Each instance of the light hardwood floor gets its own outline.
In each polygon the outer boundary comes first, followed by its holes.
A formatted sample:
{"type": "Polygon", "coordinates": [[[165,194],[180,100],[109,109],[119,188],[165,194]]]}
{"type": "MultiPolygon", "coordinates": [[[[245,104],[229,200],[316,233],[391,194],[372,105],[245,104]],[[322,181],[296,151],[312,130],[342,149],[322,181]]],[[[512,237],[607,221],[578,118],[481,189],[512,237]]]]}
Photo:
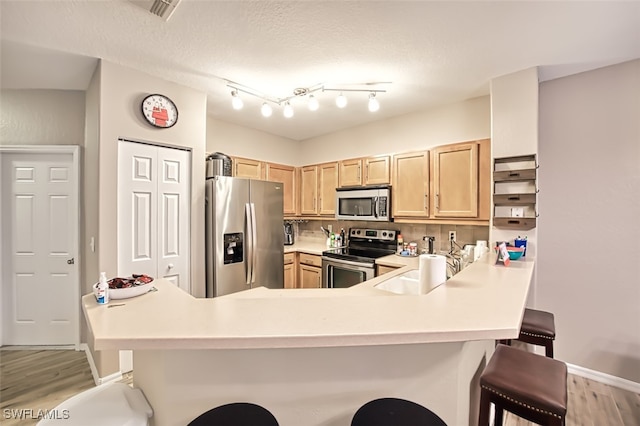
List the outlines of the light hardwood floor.
{"type": "MultiPolygon", "coordinates": [[[[24,420],[12,419],[11,410],[49,410],[73,395],[94,386],[89,365],[84,353],[71,350],[13,350],[9,348],[0,348],[0,422],[3,426],[24,425],[34,425],[38,420],[24,420]]],[[[640,395],[570,374],[568,382],[569,401],[568,406],[567,426],[640,426],[640,395]]],[[[505,426],[528,426],[532,424],[506,412],[505,426]]],[[[132,375],[127,375],[121,381],[132,384],[132,375]]]]}

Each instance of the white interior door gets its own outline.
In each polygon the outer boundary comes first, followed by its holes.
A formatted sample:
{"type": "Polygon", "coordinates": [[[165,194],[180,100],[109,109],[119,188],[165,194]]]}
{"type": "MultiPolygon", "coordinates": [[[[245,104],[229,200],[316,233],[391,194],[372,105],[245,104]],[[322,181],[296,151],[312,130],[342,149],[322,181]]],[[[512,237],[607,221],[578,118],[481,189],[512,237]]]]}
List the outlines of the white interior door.
{"type": "Polygon", "coordinates": [[[44,153],[34,149],[29,152],[2,152],[1,158],[2,226],[2,307],[3,345],[56,345],[79,344],[79,310],[80,292],[79,288],[78,235],[79,231],[77,147],[68,147],[57,152],[44,153]]]}
{"type": "Polygon", "coordinates": [[[185,291],[190,292],[190,152],[183,150],[121,140],[119,144],[118,181],[118,276],[127,276],[133,273],[144,273],[154,277],[166,278],[185,291]]]}

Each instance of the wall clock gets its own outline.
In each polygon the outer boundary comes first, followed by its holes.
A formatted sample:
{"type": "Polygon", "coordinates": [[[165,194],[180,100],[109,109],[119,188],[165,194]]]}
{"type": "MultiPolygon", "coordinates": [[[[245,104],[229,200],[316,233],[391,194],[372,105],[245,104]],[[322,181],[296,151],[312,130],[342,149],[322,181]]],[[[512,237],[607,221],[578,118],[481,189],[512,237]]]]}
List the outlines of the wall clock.
{"type": "Polygon", "coordinates": [[[166,96],[159,94],[151,94],[144,98],[141,105],[142,112],[147,122],[156,127],[163,128],[168,128],[174,126],[178,119],[178,109],[171,99],[166,96]]]}

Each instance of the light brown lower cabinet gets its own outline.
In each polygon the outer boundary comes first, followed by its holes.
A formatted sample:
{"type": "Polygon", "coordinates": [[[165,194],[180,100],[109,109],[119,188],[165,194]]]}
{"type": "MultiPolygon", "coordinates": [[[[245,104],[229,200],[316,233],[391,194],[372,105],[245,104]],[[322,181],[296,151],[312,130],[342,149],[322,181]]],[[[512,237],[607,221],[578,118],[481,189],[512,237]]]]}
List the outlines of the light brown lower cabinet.
{"type": "Polygon", "coordinates": [[[284,289],[292,288],[296,288],[296,269],[297,271],[296,262],[296,253],[284,253],[284,289]]]}
{"type": "Polygon", "coordinates": [[[321,256],[308,254],[309,253],[299,253],[298,279],[297,288],[322,288],[322,263],[321,256]]]}
{"type": "Polygon", "coordinates": [[[382,265],[376,265],[376,276],[378,276],[394,271],[398,269],[397,267],[394,267],[382,265]]]}

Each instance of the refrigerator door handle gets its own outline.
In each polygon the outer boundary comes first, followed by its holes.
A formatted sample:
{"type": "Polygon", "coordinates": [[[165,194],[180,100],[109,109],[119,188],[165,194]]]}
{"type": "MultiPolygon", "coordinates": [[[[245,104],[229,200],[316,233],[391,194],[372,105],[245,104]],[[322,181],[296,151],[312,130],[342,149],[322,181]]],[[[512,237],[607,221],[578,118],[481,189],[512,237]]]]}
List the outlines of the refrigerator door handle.
{"type": "Polygon", "coordinates": [[[256,279],[255,274],[256,276],[256,265],[257,257],[255,252],[257,245],[257,230],[256,217],[255,204],[250,202],[251,220],[251,230],[252,234],[251,238],[252,250],[251,248],[252,253],[251,264],[252,262],[251,269],[250,279],[251,284],[254,284],[256,279]]]}
{"type": "Polygon", "coordinates": [[[253,224],[251,206],[248,202],[245,205],[246,234],[247,239],[246,243],[246,257],[245,262],[246,284],[250,286],[253,273],[253,265],[254,251],[253,228],[253,224]]]}

